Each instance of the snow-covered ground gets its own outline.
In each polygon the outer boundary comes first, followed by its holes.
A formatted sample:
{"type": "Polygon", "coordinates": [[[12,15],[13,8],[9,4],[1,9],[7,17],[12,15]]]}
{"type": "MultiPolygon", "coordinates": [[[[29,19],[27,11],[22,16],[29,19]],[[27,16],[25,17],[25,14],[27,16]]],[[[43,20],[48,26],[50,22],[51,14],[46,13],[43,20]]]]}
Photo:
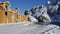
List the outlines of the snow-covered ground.
{"type": "Polygon", "coordinates": [[[59,27],[55,25],[51,25],[51,24],[46,26],[44,25],[40,25],[27,23],[17,23],[15,24],[7,24],[3,25],[5,24],[0,25],[0,34],[59,34],[60,32],[60,31],[59,27]]]}

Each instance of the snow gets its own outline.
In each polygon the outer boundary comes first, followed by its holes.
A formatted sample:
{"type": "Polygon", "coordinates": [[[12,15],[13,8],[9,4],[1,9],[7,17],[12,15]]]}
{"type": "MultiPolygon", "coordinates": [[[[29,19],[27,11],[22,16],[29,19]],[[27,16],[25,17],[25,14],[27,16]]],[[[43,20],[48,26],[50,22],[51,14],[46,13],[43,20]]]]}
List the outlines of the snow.
{"type": "MultiPolygon", "coordinates": [[[[59,28],[59,27],[55,25],[51,25],[51,24],[46,26],[44,25],[31,24],[27,23],[20,23],[22,24],[16,23],[18,24],[10,24],[0,25],[0,34],[40,34],[44,33],[42,34],[48,33],[52,33],[52,31],[55,31],[59,28]],[[29,25],[26,25],[27,24],[29,25]]],[[[55,33],[57,32],[54,32],[55,33]]]]}

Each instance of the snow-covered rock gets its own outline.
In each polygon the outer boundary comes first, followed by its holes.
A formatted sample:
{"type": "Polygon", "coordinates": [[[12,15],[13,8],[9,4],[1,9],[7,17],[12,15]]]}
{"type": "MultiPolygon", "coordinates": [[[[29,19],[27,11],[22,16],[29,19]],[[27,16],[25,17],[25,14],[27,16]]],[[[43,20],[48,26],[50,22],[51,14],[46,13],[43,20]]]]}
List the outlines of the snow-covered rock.
{"type": "MultiPolygon", "coordinates": [[[[37,21],[47,23],[53,22],[55,25],[54,21],[55,22],[58,24],[60,23],[57,22],[60,22],[60,0],[56,0],[52,1],[54,0],[49,0],[48,3],[45,4],[40,6],[35,7],[29,10],[30,11],[27,11],[31,13],[29,15],[35,18],[37,21]]],[[[34,20],[34,19],[33,18],[33,20],[34,20]]]]}
{"type": "Polygon", "coordinates": [[[39,21],[32,16],[28,16],[28,20],[31,22],[35,23],[39,21]]]}

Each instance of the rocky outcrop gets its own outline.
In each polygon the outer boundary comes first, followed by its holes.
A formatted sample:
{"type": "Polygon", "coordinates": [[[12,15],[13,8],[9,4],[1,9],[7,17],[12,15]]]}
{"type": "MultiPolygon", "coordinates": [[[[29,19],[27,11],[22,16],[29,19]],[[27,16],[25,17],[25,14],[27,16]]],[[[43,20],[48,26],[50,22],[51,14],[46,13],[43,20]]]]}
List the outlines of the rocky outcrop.
{"type": "MultiPolygon", "coordinates": [[[[54,0],[56,1],[49,0],[51,1],[47,1],[49,2],[45,4],[40,6],[37,6],[31,9],[25,11],[25,15],[28,15],[34,17],[37,21],[38,22],[50,23],[53,22],[53,23],[56,22],[60,22],[59,19],[60,21],[60,0],[54,0]]],[[[30,19],[30,21],[33,20],[35,19],[30,19]]],[[[29,18],[30,18],[30,17],[29,16],[29,18]]]]}

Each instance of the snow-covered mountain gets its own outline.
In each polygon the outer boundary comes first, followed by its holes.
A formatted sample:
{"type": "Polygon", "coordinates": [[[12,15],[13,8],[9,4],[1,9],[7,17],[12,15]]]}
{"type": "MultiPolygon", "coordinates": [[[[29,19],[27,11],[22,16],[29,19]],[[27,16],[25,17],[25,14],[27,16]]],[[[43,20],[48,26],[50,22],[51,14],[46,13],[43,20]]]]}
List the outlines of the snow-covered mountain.
{"type": "MultiPolygon", "coordinates": [[[[27,15],[31,16],[38,20],[38,22],[44,22],[48,23],[52,23],[56,24],[54,23],[60,24],[59,21],[60,23],[60,0],[56,0],[52,1],[54,0],[50,0],[44,4],[43,5],[34,7],[31,9],[26,10],[24,14],[27,15]]],[[[33,18],[32,20],[34,20],[33,18]]]]}

